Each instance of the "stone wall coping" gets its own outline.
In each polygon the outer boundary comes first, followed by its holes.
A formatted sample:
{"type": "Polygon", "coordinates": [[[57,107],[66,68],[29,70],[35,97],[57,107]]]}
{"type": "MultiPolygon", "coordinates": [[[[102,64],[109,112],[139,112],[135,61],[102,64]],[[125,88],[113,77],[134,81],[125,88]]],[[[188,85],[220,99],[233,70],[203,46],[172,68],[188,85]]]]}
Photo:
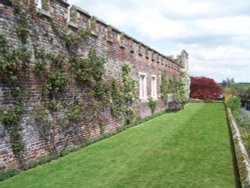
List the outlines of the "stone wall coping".
{"type": "MultiPolygon", "coordinates": [[[[99,24],[103,24],[106,29],[109,27],[111,28],[112,32],[116,32],[118,35],[122,35],[129,40],[130,40],[137,45],[139,45],[146,49],[152,53],[156,55],[156,61],[160,59],[157,58],[157,56],[160,56],[161,63],[162,63],[166,60],[170,61],[171,63],[175,64],[179,67],[183,66],[178,63],[176,58],[171,58],[167,55],[165,55],[152,48],[144,43],[125,33],[119,30],[119,29],[112,25],[107,24],[106,22],[99,18],[95,16],[93,16],[83,9],[75,5],[71,5],[66,1],[68,0],[55,0],[58,2],[62,4],[62,6],[63,6],[70,10],[68,16],[69,18],[70,16],[70,12],[73,11],[83,14],[90,20],[91,19],[95,19],[98,25],[99,24]],[[70,5],[70,9],[69,7],[70,5]]],[[[67,21],[67,23],[68,27],[72,27],[75,29],[79,29],[79,25],[73,21],[67,21]]],[[[54,17],[53,16],[50,12],[42,10],[38,10],[41,14],[50,18],[54,17]]],[[[184,49],[182,52],[183,53],[188,54],[184,49]]],[[[68,19],[66,20],[70,20],[72,19],[68,19]]]]}
{"type": "Polygon", "coordinates": [[[71,5],[66,1],[68,0],[55,0],[61,3],[64,3],[62,4],[66,7],[69,7],[71,5]]]}
{"type": "Polygon", "coordinates": [[[166,55],[163,54],[152,48],[140,41],[139,41],[133,37],[129,35],[128,34],[121,31],[119,29],[112,25],[106,23],[106,22],[99,18],[95,16],[91,16],[91,14],[90,13],[75,5],[73,5],[72,4],[71,9],[75,9],[78,12],[83,14],[91,19],[95,19],[97,22],[105,26],[106,27],[111,27],[111,29],[121,35],[123,34],[124,36],[125,37],[137,44],[140,45],[158,55],[161,56],[171,62],[179,66],[181,66],[177,63],[176,63],[175,59],[170,58],[166,55]]]}
{"type": "Polygon", "coordinates": [[[249,188],[250,186],[250,166],[249,157],[246,149],[243,143],[237,123],[235,121],[231,111],[228,107],[227,109],[227,113],[228,117],[234,145],[235,152],[238,168],[241,184],[242,188],[249,188]]]}
{"type": "Polygon", "coordinates": [[[108,24],[104,21],[98,17],[94,16],[92,16],[92,19],[94,19],[98,22],[102,24],[107,27],[110,25],[108,24]]]}
{"type": "Polygon", "coordinates": [[[79,7],[75,5],[72,5],[70,9],[74,9],[80,13],[83,14],[88,17],[92,17],[91,16],[89,13],[89,12],[86,11],[79,7]]]}
{"type": "Polygon", "coordinates": [[[126,35],[125,34],[125,33],[121,31],[116,27],[111,25],[109,25],[112,29],[113,30],[120,34],[126,35]]]}

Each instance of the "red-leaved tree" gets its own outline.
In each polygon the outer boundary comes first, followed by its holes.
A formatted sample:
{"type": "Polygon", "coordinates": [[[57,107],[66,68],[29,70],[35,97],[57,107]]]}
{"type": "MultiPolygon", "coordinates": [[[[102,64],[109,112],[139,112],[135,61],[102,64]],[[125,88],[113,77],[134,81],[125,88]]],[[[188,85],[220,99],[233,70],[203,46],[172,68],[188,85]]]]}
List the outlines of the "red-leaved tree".
{"type": "Polygon", "coordinates": [[[191,98],[205,100],[216,100],[221,96],[223,92],[221,88],[219,87],[213,79],[205,77],[191,77],[190,96],[191,98]]]}

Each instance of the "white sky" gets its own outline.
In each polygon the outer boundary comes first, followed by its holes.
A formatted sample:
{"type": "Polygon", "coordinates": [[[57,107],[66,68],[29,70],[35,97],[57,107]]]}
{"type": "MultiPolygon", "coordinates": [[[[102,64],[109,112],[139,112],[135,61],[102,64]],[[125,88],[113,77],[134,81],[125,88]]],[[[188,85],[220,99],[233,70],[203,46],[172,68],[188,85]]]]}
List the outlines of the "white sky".
{"type": "Polygon", "coordinates": [[[91,14],[96,16],[146,44],[167,55],[178,54],[184,48],[189,54],[190,74],[194,76],[205,76],[210,77],[219,82],[227,78],[234,78],[236,82],[250,82],[250,52],[250,0],[211,0],[207,1],[197,0],[106,0],[68,0],[69,3],[77,5],[91,14]]]}

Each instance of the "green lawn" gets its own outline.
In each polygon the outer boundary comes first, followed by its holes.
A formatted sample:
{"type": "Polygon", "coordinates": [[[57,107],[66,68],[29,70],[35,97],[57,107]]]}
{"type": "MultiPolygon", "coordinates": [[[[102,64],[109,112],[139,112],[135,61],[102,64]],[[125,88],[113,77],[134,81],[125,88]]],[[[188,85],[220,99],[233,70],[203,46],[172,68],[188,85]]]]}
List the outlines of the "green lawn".
{"type": "Polygon", "coordinates": [[[0,183],[1,188],[9,187],[24,188],[35,187],[62,188],[67,187],[106,188],[115,187],[119,188],[152,187],[158,188],[162,187],[167,188],[231,188],[235,187],[231,150],[227,122],[224,108],[222,104],[188,104],[182,112],[166,114],[105,140],[99,142],[77,152],[71,154],[52,162],[27,171],[0,183]]]}

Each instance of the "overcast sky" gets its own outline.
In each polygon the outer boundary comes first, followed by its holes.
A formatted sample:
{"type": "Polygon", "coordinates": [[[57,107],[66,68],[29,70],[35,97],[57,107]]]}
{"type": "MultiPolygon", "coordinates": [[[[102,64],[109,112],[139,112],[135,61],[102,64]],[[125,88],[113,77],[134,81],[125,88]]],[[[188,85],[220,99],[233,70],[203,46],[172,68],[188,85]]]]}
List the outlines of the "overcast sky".
{"type": "Polygon", "coordinates": [[[210,77],[219,82],[229,77],[234,78],[236,82],[250,82],[250,0],[211,0],[207,1],[197,0],[106,0],[68,0],[69,3],[77,5],[91,14],[100,18],[107,23],[112,25],[166,55],[177,54],[184,48],[189,54],[190,74],[193,76],[205,76],[210,77]]]}

